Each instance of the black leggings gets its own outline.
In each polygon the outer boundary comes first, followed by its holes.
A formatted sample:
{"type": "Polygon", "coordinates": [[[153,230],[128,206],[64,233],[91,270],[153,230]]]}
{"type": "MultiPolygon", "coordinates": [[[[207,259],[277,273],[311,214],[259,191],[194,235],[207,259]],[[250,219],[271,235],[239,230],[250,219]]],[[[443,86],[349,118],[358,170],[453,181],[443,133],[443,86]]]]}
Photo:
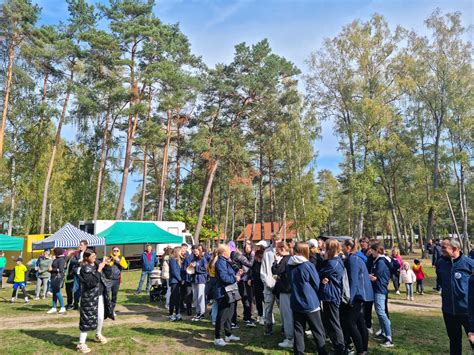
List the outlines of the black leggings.
{"type": "Polygon", "coordinates": [[[400,280],[400,274],[399,272],[395,272],[392,276],[392,279],[395,291],[399,291],[400,285],[399,278],[400,280]]]}
{"type": "Polygon", "coordinates": [[[255,300],[255,302],[258,314],[259,317],[263,317],[263,305],[264,299],[263,290],[264,292],[263,283],[260,281],[255,281],[253,285],[253,289],[255,300]]]}
{"type": "Polygon", "coordinates": [[[181,308],[181,310],[186,311],[188,315],[191,315],[192,311],[192,303],[193,299],[192,284],[189,282],[185,282],[183,286],[182,284],[180,287],[181,300],[180,298],[181,308]]]}
{"type": "Polygon", "coordinates": [[[339,306],[334,303],[323,301],[323,310],[322,315],[323,319],[323,323],[334,347],[335,354],[344,354],[345,348],[345,344],[344,337],[342,329],[340,322],[339,310],[339,306]]]}
{"type": "Polygon", "coordinates": [[[353,305],[341,305],[341,312],[343,309],[343,317],[341,317],[344,333],[348,335],[352,340],[358,354],[368,351],[368,332],[365,321],[364,317],[363,308],[364,305],[362,301],[354,301],[353,305]]]}
{"type": "Polygon", "coordinates": [[[181,300],[180,293],[180,288],[179,284],[172,284],[174,285],[170,285],[170,294],[169,311],[169,315],[173,315],[173,313],[180,314],[180,298],[181,300]]]}
{"type": "Polygon", "coordinates": [[[297,355],[304,354],[305,348],[305,334],[304,334],[307,322],[315,340],[318,354],[323,355],[327,354],[325,347],[325,333],[321,317],[320,310],[315,312],[307,313],[302,313],[294,312],[294,354],[297,355]]]}
{"type": "Polygon", "coordinates": [[[215,339],[219,339],[222,338],[222,329],[224,329],[225,336],[231,336],[231,320],[235,307],[235,303],[229,304],[225,297],[218,299],[218,310],[215,327],[215,339]]]}

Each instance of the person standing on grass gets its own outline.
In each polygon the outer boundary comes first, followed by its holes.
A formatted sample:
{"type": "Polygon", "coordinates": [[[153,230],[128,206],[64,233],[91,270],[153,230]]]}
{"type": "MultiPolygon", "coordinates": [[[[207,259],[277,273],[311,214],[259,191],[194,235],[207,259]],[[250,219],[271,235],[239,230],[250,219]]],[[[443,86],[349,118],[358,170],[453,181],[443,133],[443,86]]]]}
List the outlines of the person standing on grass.
{"type": "Polygon", "coordinates": [[[50,251],[45,249],[43,256],[38,259],[37,264],[35,268],[37,272],[37,280],[34,300],[39,300],[40,296],[41,286],[43,286],[43,290],[42,299],[46,298],[47,293],[48,289],[48,284],[50,280],[51,276],[49,269],[52,264],[52,260],[50,256],[50,251]]]}
{"type": "Polygon", "coordinates": [[[414,259],[414,264],[412,268],[414,273],[416,277],[416,290],[417,294],[423,295],[424,293],[424,284],[423,286],[425,276],[421,263],[422,262],[418,259],[414,259]]]}
{"type": "Polygon", "coordinates": [[[74,288],[73,286],[74,294],[74,305],[73,309],[77,310],[79,305],[81,295],[81,291],[80,286],[79,277],[81,265],[83,258],[84,253],[88,246],[87,240],[81,240],[78,249],[74,255],[72,261],[72,265],[74,273],[74,288]]]}
{"type": "Polygon", "coordinates": [[[373,302],[374,297],[373,290],[366,265],[366,257],[361,251],[357,251],[357,246],[355,241],[351,240],[345,240],[342,246],[342,250],[346,256],[345,263],[348,276],[350,291],[350,298],[348,304],[343,307],[344,313],[343,318],[344,329],[347,330],[359,355],[363,355],[367,354],[368,348],[368,330],[365,323],[365,316],[363,311],[365,302],[373,302]]]}
{"type": "Polygon", "coordinates": [[[196,306],[196,316],[191,319],[193,321],[199,321],[204,319],[206,310],[206,302],[205,291],[206,283],[208,278],[207,267],[207,262],[204,256],[203,249],[196,245],[192,247],[193,254],[193,258],[191,264],[195,271],[194,275],[191,275],[192,288],[193,292],[193,302],[196,306]]]}
{"type": "Polygon", "coordinates": [[[261,325],[265,325],[264,312],[263,314],[264,292],[264,285],[261,278],[261,268],[263,257],[264,251],[267,246],[267,242],[261,239],[255,246],[256,250],[255,253],[254,263],[252,267],[252,277],[251,282],[253,291],[253,295],[257,311],[257,322],[261,325]]]}
{"type": "Polygon", "coordinates": [[[16,265],[14,268],[14,272],[13,289],[12,294],[11,303],[14,303],[16,298],[16,294],[19,287],[21,289],[24,297],[25,304],[29,304],[29,301],[28,296],[26,290],[26,277],[27,269],[25,265],[23,264],[23,260],[20,256],[16,261],[16,265]]]}
{"type": "MultiPolygon", "coordinates": [[[[250,287],[248,284],[248,273],[254,262],[254,255],[251,250],[252,248],[250,243],[250,253],[242,253],[237,249],[234,241],[230,241],[228,244],[231,251],[231,259],[235,271],[241,270],[241,277],[238,283],[239,291],[244,309],[243,320],[247,327],[255,327],[255,324],[251,317],[252,316],[251,311],[252,296],[250,287]]],[[[234,305],[235,310],[232,319],[232,326],[234,330],[239,327],[237,323],[237,301],[234,305]]],[[[245,248],[248,246],[247,241],[245,248]]]]}
{"type": "Polygon", "coordinates": [[[169,313],[169,321],[178,321],[182,320],[180,312],[181,300],[181,296],[180,287],[182,282],[181,273],[181,266],[182,262],[181,249],[180,247],[175,247],[172,252],[169,258],[169,279],[168,283],[170,288],[169,313]]]}
{"type": "Polygon", "coordinates": [[[293,314],[291,308],[291,285],[288,278],[287,269],[288,262],[291,256],[289,246],[284,242],[278,242],[276,248],[276,255],[280,259],[275,261],[272,267],[272,273],[276,278],[276,282],[273,291],[275,297],[279,300],[278,304],[280,309],[281,321],[285,337],[284,341],[278,344],[279,347],[292,349],[294,345],[294,333],[293,314]]]}
{"type": "Polygon", "coordinates": [[[345,345],[344,336],[340,322],[339,308],[341,304],[343,289],[343,284],[344,264],[339,254],[341,250],[340,243],[334,239],[328,239],[325,243],[325,249],[324,260],[319,271],[319,275],[321,279],[318,295],[323,305],[322,316],[324,324],[335,350],[335,354],[341,355],[345,353],[345,345]]]}
{"type": "Polygon", "coordinates": [[[6,264],[7,261],[4,255],[5,255],[3,251],[0,251],[0,288],[4,288],[3,283],[3,274],[6,264]]]}
{"type": "Polygon", "coordinates": [[[142,265],[142,271],[138,287],[135,293],[136,295],[140,294],[142,290],[143,284],[146,277],[146,292],[149,293],[150,289],[150,275],[157,263],[157,259],[156,254],[153,250],[151,245],[147,244],[145,250],[142,255],[141,259],[142,265]]]}
{"type": "Polygon", "coordinates": [[[392,265],[396,265],[393,267],[392,274],[391,276],[395,291],[398,296],[400,293],[399,289],[400,287],[400,275],[403,265],[403,261],[399,253],[399,249],[397,248],[393,248],[391,254],[392,265]]]}
{"type": "Polygon", "coordinates": [[[120,249],[115,246],[112,250],[110,257],[110,262],[108,266],[110,269],[110,280],[107,291],[110,295],[111,305],[111,309],[115,317],[115,309],[117,298],[118,293],[122,279],[122,271],[128,269],[128,263],[124,257],[120,253],[120,249]]]}
{"type": "Polygon", "coordinates": [[[315,341],[318,354],[327,354],[325,347],[325,332],[321,317],[320,301],[317,294],[320,286],[320,279],[315,267],[309,260],[309,247],[307,243],[297,243],[294,250],[295,255],[290,258],[288,262],[288,270],[287,270],[289,281],[292,287],[290,301],[294,319],[294,346],[293,351],[295,355],[304,354],[305,348],[305,328],[307,322],[315,341]]]}
{"type": "Polygon", "coordinates": [[[52,301],[52,308],[46,313],[52,314],[57,312],[57,304],[59,301],[60,309],[58,313],[62,314],[66,312],[64,301],[62,296],[61,289],[63,285],[65,277],[65,268],[66,262],[64,253],[64,249],[60,248],[54,248],[54,259],[51,265],[49,270],[51,274],[51,290],[53,294],[52,301]]]}
{"type": "Polygon", "coordinates": [[[467,335],[470,330],[469,321],[468,294],[469,280],[474,270],[474,260],[467,257],[462,253],[460,243],[457,239],[451,238],[445,238],[441,244],[441,248],[443,257],[439,258],[435,266],[437,275],[441,288],[442,308],[443,316],[448,336],[450,340],[450,355],[457,355],[462,353],[462,329],[463,327],[467,335]]]}
{"type": "Polygon", "coordinates": [[[388,317],[386,309],[386,301],[388,293],[388,286],[390,279],[390,266],[391,262],[389,258],[384,255],[384,247],[378,243],[373,243],[370,247],[370,252],[375,259],[369,278],[372,281],[374,293],[374,304],[381,328],[382,333],[376,338],[383,341],[382,346],[385,347],[394,347],[392,336],[390,319],[388,317]]]}
{"type": "Polygon", "coordinates": [[[81,292],[80,321],[79,325],[80,333],[79,342],[76,349],[81,353],[88,353],[92,350],[86,345],[87,335],[87,331],[96,330],[95,342],[102,344],[106,344],[107,340],[102,334],[103,321],[108,318],[114,319],[107,293],[106,287],[104,282],[105,277],[110,278],[110,275],[105,275],[105,268],[110,263],[110,259],[106,257],[100,264],[96,262],[96,254],[93,250],[87,249],[83,255],[83,261],[79,276],[79,280],[81,284],[81,292]]]}
{"type": "Polygon", "coordinates": [[[65,282],[66,295],[67,299],[66,310],[73,310],[75,306],[74,299],[74,278],[75,274],[74,269],[74,264],[75,252],[74,250],[70,250],[67,255],[66,259],[65,282]]]}
{"type": "Polygon", "coordinates": [[[404,284],[405,284],[406,290],[406,299],[409,300],[414,300],[414,296],[413,285],[416,281],[416,276],[414,272],[410,267],[409,263],[408,262],[404,262],[403,264],[403,268],[400,274],[400,282],[404,284]]]}
{"type": "Polygon", "coordinates": [[[181,311],[185,311],[188,316],[192,316],[192,311],[193,295],[191,277],[186,271],[192,260],[193,256],[188,251],[188,245],[185,243],[183,243],[180,250],[182,263],[181,266],[181,278],[182,280],[180,289],[181,297],[180,301],[181,303],[181,311]]]}
{"type": "Polygon", "coordinates": [[[275,280],[271,271],[271,268],[275,260],[275,251],[276,241],[275,236],[273,233],[271,236],[271,244],[265,250],[263,255],[260,273],[260,276],[264,286],[264,292],[263,290],[264,300],[264,312],[265,326],[264,335],[268,336],[272,334],[274,320],[273,315],[273,308],[275,300],[273,293],[273,288],[275,284],[275,280]]]}
{"type": "MultiPolygon", "coordinates": [[[[361,252],[366,258],[365,262],[368,273],[370,273],[374,262],[374,259],[370,252],[370,239],[367,237],[363,237],[359,239],[359,243],[361,248],[361,252]]],[[[369,334],[373,334],[372,322],[372,318],[373,300],[371,301],[364,302],[363,307],[363,312],[365,321],[369,334]]]]}
{"type": "Polygon", "coordinates": [[[232,341],[240,341],[240,338],[233,335],[232,332],[232,318],[235,307],[233,302],[229,302],[225,287],[236,283],[240,280],[241,270],[236,274],[234,270],[230,259],[231,253],[229,246],[222,244],[217,249],[217,260],[215,264],[216,280],[215,295],[215,299],[218,303],[218,310],[215,328],[215,338],[214,342],[215,346],[221,347],[232,341]],[[225,337],[222,339],[222,332],[224,332],[225,337]]]}
{"type": "Polygon", "coordinates": [[[169,283],[170,274],[168,273],[170,272],[169,267],[169,262],[171,254],[173,250],[174,249],[170,247],[166,247],[164,250],[164,254],[163,255],[161,269],[162,271],[161,276],[162,280],[166,283],[167,289],[166,295],[165,298],[165,308],[169,308],[169,306],[171,291],[169,283]]]}

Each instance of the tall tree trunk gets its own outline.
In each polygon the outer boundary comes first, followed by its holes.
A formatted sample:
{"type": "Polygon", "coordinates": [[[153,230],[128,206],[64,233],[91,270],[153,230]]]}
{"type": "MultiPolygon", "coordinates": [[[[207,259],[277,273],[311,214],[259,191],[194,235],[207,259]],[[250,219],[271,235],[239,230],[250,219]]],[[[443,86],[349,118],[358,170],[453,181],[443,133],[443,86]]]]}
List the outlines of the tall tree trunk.
{"type": "MultiPolygon", "coordinates": [[[[436,118],[436,134],[434,146],[434,154],[433,175],[433,191],[436,192],[439,187],[439,148],[441,132],[443,117],[440,118],[436,118]]],[[[434,207],[435,206],[431,205],[428,212],[427,233],[427,238],[428,240],[433,238],[434,218],[434,207]]]]}
{"type": "Polygon", "coordinates": [[[178,209],[180,196],[181,174],[181,129],[180,131],[181,126],[178,122],[177,128],[176,143],[177,141],[176,154],[176,169],[175,194],[175,208],[178,209]]]}
{"type": "Polygon", "coordinates": [[[168,159],[169,154],[168,154],[171,137],[171,130],[172,114],[171,110],[167,110],[167,138],[163,152],[163,158],[162,171],[160,185],[160,199],[158,211],[158,221],[162,221],[163,217],[165,194],[167,180],[168,170],[168,159]]]}
{"type": "Polygon", "coordinates": [[[93,218],[94,221],[98,219],[99,213],[101,194],[102,190],[103,178],[106,162],[106,157],[108,142],[108,138],[110,114],[110,105],[108,105],[106,113],[105,122],[104,132],[102,141],[101,152],[101,157],[97,181],[96,194],[94,211],[93,218]]]}
{"type": "Polygon", "coordinates": [[[141,192],[140,213],[140,220],[143,221],[144,217],[145,210],[146,196],[146,191],[148,171],[148,159],[147,146],[145,145],[143,153],[143,164],[142,185],[141,192]]]}
{"type": "Polygon", "coordinates": [[[17,136],[16,127],[14,129],[12,140],[13,145],[12,146],[13,150],[13,154],[11,156],[11,173],[10,177],[11,183],[11,200],[9,218],[7,235],[11,236],[13,231],[14,218],[16,205],[16,162],[15,153],[17,149],[17,136]]]}
{"type": "Polygon", "coordinates": [[[410,234],[410,244],[409,249],[410,253],[413,253],[413,248],[415,239],[414,234],[415,234],[414,232],[412,223],[410,222],[409,226],[410,234]]]}
{"type": "Polygon", "coordinates": [[[6,124],[9,103],[9,98],[11,87],[13,69],[14,55],[16,43],[15,35],[11,40],[8,46],[8,59],[7,74],[7,78],[4,95],[3,104],[2,119],[0,127],[0,160],[3,156],[4,139],[6,124]]]}
{"type": "Polygon", "coordinates": [[[226,241],[228,236],[227,234],[228,230],[229,212],[230,205],[230,201],[229,188],[227,193],[226,200],[226,207],[225,218],[224,233],[224,237],[226,241]]]}
{"type": "Polygon", "coordinates": [[[258,195],[256,191],[256,189],[254,189],[254,194],[255,196],[254,201],[253,218],[251,231],[251,235],[250,237],[252,241],[253,239],[255,234],[255,230],[257,219],[257,213],[258,199],[258,195]]]}
{"type": "Polygon", "coordinates": [[[419,238],[419,245],[422,250],[423,250],[424,245],[423,238],[422,232],[423,234],[421,223],[420,217],[418,214],[418,222],[419,238]]]}
{"type": "Polygon", "coordinates": [[[235,236],[235,221],[236,217],[235,204],[235,195],[233,195],[232,202],[232,216],[231,233],[231,240],[234,240],[235,236]]]}
{"type": "Polygon", "coordinates": [[[269,184],[270,204],[270,208],[271,228],[271,232],[275,234],[275,229],[274,225],[275,221],[275,209],[273,197],[273,163],[272,159],[269,158],[269,166],[268,170],[269,174],[269,184]]]}
{"type": "Polygon", "coordinates": [[[210,192],[215,175],[219,164],[218,160],[210,163],[212,164],[207,183],[203,195],[199,212],[198,219],[195,230],[194,239],[199,244],[199,238],[203,220],[207,202],[210,192]]]}
{"type": "Polygon", "coordinates": [[[59,120],[54,143],[48,167],[48,169],[44,187],[43,196],[41,217],[40,234],[44,234],[45,227],[47,206],[49,189],[53,171],[54,167],[57,150],[60,143],[62,127],[64,123],[66,115],[68,103],[70,97],[72,84],[74,79],[74,72],[75,71],[71,70],[69,81],[69,87],[67,91],[63,105],[62,112],[59,120]]]}
{"type": "Polygon", "coordinates": [[[265,239],[264,218],[264,206],[263,185],[263,179],[264,175],[263,166],[263,156],[262,147],[260,147],[260,172],[259,187],[260,207],[260,222],[261,236],[261,240],[265,239]]]}
{"type": "Polygon", "coordinates": [[[461,244],[461,248],[462,250],[464,249],[463,245],[463,241],[461,237],[457,223],[454,212],[452,206],[449,196],[447,192],[445,192],[445,194],[446,198],[450,213],[450,216],[452,220],[455,230],[456,234],[458,239],[461,244]]]}
{"type": "Polygon", "coordinates": [[[468,249],[470,244],[469,240],[468,227],[468,209],[466,192],[465,185],[465,180],[464,165],[461,161],[460,166],[460,182],[459,187],[460,201],[460,205],[462,213],[462,220],[463,224],[462,227],[464,243],[464,252],[468,254],[468,249]]]}

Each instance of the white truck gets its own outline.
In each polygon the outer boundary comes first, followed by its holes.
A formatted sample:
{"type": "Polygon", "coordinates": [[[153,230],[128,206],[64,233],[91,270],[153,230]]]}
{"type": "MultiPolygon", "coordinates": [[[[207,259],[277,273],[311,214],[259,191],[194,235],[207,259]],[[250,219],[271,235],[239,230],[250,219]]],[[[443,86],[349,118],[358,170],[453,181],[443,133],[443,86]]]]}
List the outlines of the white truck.
{"type": "MultiPolygon", "coordinates": [[[[88,233],[95,235],[109,228],[116,222],[121,222],[148,223],[152,223],[164,230],[178,236],[182,237],[182,242],[178,244],[157,244],[153,246],[153,248],[158,256],[162,255],[166,247],[174,247],[179,246],[183,243],[187,243],[189,246],[193,244],[192,236],[186,229],[185,222],[173,221],[144,221],[114,220],[97,220],[93,221],[79,221],[79,228],[88,233]]],[[[136,267],[141,263],[140,259],[145,247],[144,244],[126,244],[121,245],[116,245],[121,249],[121,254],[128,260],[131,265],[131,268],[136,267]]],[[[104,248],[98,247],[96,249],[98,257],[102,258],[104,254],[104,248]]],[[[107,250],[107,254],[109,254],[111,250],[107,250]]]]}

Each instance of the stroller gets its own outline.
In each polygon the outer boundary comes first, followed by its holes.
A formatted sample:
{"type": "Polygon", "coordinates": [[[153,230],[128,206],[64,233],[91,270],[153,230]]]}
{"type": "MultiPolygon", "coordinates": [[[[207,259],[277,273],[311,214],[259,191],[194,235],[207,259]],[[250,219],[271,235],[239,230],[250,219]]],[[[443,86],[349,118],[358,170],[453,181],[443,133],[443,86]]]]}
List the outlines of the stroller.
{"type": "Polygon", "coordinates": [[[150,277],[150,282],[151,286],[150,293],[150,302],[158,302],[163,300],[166,296],[167,289],[167,285],[162,283],[161,275],[161,271],[160,269],[156,269],[151,272],[150,277]]]}

